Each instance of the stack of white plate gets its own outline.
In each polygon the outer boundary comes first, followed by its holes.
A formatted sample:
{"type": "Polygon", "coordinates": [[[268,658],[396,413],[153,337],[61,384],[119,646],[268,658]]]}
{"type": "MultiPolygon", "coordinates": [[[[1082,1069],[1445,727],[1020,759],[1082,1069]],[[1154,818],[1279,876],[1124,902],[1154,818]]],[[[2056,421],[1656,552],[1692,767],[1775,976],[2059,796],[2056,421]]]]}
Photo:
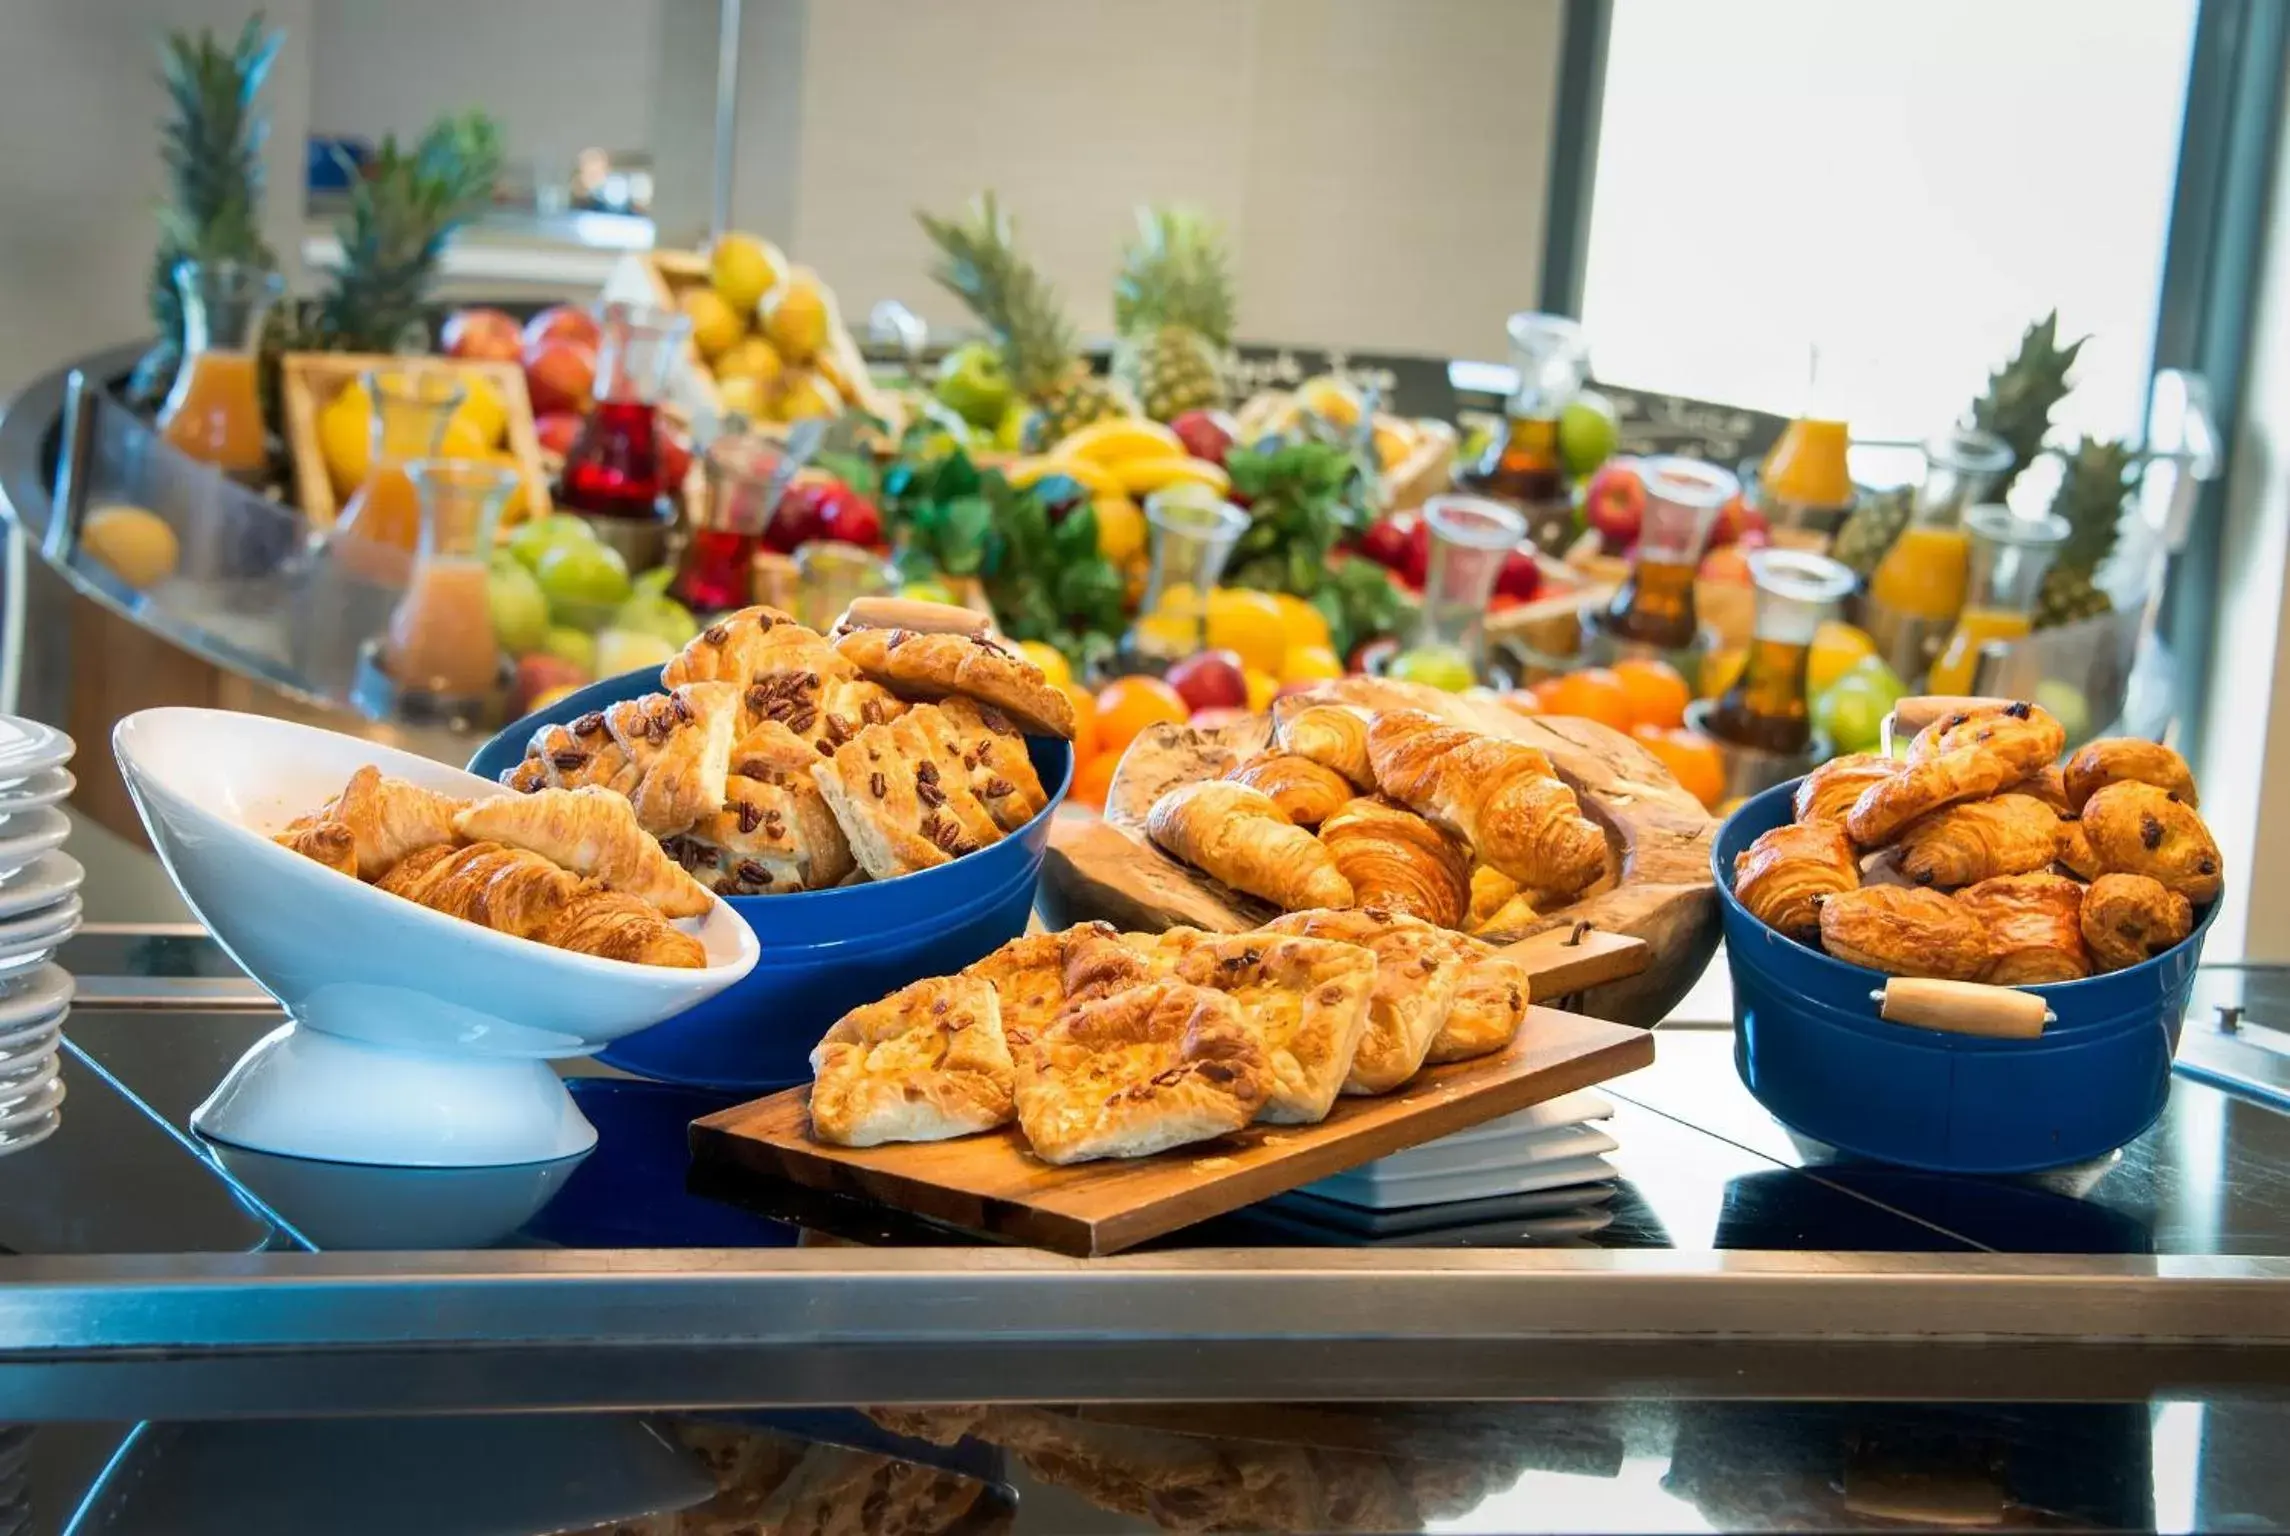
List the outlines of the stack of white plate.
{"type": "Polygon", "coordinates": [[[1602,1156],[1619,1144],[1594,1123],[1612,1116],[1612,1104],[1595,1094],[1584,1090],[1303,1186],[1310,1195],[1361,1209],[1383,1211],[1538,1194],[1549,1197],[1534,1203],[1551,1212],[1593,1206],[1611,1197],[1614,1168],[1602,1156]]]}
{"type": "Polygon", "coordinates": [[[51,961],[54,954],[81,926],[83,867],[59,849],[70,829],[61,807],[76,783],[65,765],[74,751],[71,739],[48,725],[0,714],[0,1154],[45,1140],[58,1126],[65,1089],[60,1073],[60,1035],[73,990],[70,975],[51,961]]]}

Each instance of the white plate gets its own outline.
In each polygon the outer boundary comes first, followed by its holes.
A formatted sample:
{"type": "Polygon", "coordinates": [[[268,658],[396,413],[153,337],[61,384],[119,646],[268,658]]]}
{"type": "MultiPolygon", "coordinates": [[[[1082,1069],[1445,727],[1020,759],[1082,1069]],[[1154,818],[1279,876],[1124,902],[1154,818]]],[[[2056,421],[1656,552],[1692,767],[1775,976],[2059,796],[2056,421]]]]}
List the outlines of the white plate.
{"type": "Polygon", "coordinates": [[[1311,1193],[1346,1204],[1379,1210],[1491,1197],[1565,1185],[1610,1180],[1617,1171],[1601,1157],[1587,1156],[1483,1174],[1474,1172],[1422,1178],[1395,1183],[1358,1178],[1355,1170],[1304,1186],[1311,1193]]]}
{"type": "Polygon", "coordinates": [[[1442,1141],[1432,1142],[1347,1170],[1347,1176],[1385,1181],[1476,1172],[1489,1173],[1569,1158],[1604,1154],[1619,1145],[1614,1138],[1590,1124],[1560,1126],[1518,1135],[1503,1141],[1452,1146],[1442,1141]]]}
{"type": "Polygon", "coordinates": [[[59,847],[69,835],[72,826],[64,813],[53,807],[45,807],[0,821],[0,876],[10,875],[34,862],[39,856],[59,847]]]}
{"type": "Polygon", "coordinates": [[[42,854],[10,875],[0,876],[0,918],[13,917],[55,904],[76,892],[85,880],[85,870],[75,858],[59,850],[42,854]]]}
{"type": "Polygon", "coordinates": [[[67,937],[80,927],[84,911],[82,897],[72,892],[56,902],[0,919],[0,949],[39,938],[55,936],[67,937]]]}
{"type": "Polygon", "coordinates": [[[57,767],[36,773],[20,782],[0,790],[0,819],[34,809],[58,804],[67,799],[76,788],[76,778],[68,769],[57,767]]]}
{"type": "Polygon", "coordinates": [[[4,1098],[0,1098],[0,1132],[19,1125],[54,1107],[62,1095],[61,1055],[50,1055],[36,1072],[22,1082],[10,1085],[4,1098]]]}
{"type": "Polygon", "coordinates": [[[0,1038],[0,1072],[5,1072],[13,1064],[18,1066],[44,1053],[51,1054],[58,1049],[64,1014],[60,1014],[0,1038]]]}
{"type": "Polygon", "coordinates": [[[1518,1135],[1610,1118],[1614,1112],[1612,1103],[1592,1090],[1580,1090],[1534,1105],[1525,1110],[1482,1123],[1424,1145],[1450,1147],[1511,1138],[1518,1135]]]}
{"type": "Polygon", "coordinates": [[[71,758],[75,747],[71,738],[53,727],[22,717],[0,714],[0,786],[14,785],[44,770],[60,766],[71,758]]]}
{"type": "Polygon", "coordinates": [[[75,984],[69,973],[57,966],[46,966],[29,972],[0,986],[0,1046],[4,1046],[7,1039],[66,1010],[74,996],[75,984]]]}

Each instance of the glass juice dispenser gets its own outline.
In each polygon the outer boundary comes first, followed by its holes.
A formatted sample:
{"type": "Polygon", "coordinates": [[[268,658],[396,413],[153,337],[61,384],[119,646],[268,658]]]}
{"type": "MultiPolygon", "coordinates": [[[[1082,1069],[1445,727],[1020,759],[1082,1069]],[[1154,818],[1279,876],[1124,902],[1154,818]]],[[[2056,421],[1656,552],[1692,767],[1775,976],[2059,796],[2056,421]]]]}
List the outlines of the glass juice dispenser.
{"type": "Polygon", "coordinates": [[[1736,477],[1722,468],[1694,459],[1664,455],[1638,461],[1646,498],[1636,551],[1628,575],[1604,609],[1587,613],[1586,658],[1601,663],[1618,655],[1696,653],[1700,629],[1694,594],[1695,575],[1720,509],[1740,490],[1736,477]]]}
{"type": "Polygon", "coordinates": [[[1249,524],[1249,515],[1205,486],[1182,482],[1149,495],[1144,506],[1150,537],[1151,562],[1147,589],[1138,616],[1121,643],[1121,666],[1124,671],[1159,673],[1205,647],[1208,600],[1235,545],[1249,524]]]}
{"type": "Polygon", "coordinates": [[[419,497],[419,537],[407,586],[390,618],[380,657],[381,669],[399,691],[401,702],[422,701],[421,714],[483,717],[502,689],[501,658],[490,603],[488,561],[501,511],[522,485],[514,469],[483,461],[427,459],[406,466],[404,472],[419,497]]]}
{"type": "Polygon", "coordinates": [[[1990,504],[1972,508],[1964,520],[1972,543],[1965,601],[1940,658],[1932,668],[1926,689],[1937,696],[1971,694],[1977,682],[1982,649],[1990,642],[2005,642],[2029,635],[2043,577],[2070,530],[2065,519],[2052,515],[2019,518],[2006,505],[1990,504]]]}
{"type": "Polygon", "coordinates": [[[1911,521],[1873,571],[1868,586],[1867,626],[1879,653],[1899,677],[1912,684],[1926,673],[1964,605],[1971,558],[1971,540],[1962,522],[1965,513],[2012,464],[2012,449],[1994,434],[1958,427],[1929,440],[1925,446],[1926,473],[1915,495],[1911,521]]]}
{"type": "Polygon", "coordinates": [[[1852,588],[1856,579],[1850,569],[1828,557],[1796,550],[1763,549],[1747,557],[1757,596],[1750,650],[1740,678],[1712,706],[1704,724],[1708,733],[1731,745],[1786,757],[1804,754],[1812,737],[1806,694],[1810,649],[1818,626],[1852,588]]]}
{"type": "Polygon", "coordinates": [[[459,383],[443,369],[404,371],[367,370],[361,379],[372,406],[368,472],[339,515],[328,542],[329,555],[339,566],[375,583],[394,586],[405,584],[413,566],[422,527],[422,500],[406,466],[437,454],[452,417],[466,395],[459,383]]]}
{"type": "Polygon", "coordinates": [[[268,475],[269,447],[258,387],[257,351],[265,316],[282,291],[280,275],[266,268],[229,261],[205,263],[187,260],[177,262],[171,275],[182,304],[184,356],[157,419],[160,436],[178,451],[208,464],[241,483],[258,489],[268,475]]]}
{"type": "Polygon", "coordinates": [[[1479,464],[1458,478],[1462,489],[1506,503],[1520,512],[1536,545],[1554,554],[1564,549],[1574,535],[1572,479],[1560,450],[1559,429],[1562,410],[1583,390],[1589,374],[1587,344],[1580,323],[1563,316],[1524,312],[1510,316],[1507,325],[1511,363],[1517,375],[1517,385],[1506,407],[1507,428],[1501,440],[1490,444],[1479,464]]]}
{"type": "Polygon", "coordinates": [[[1485,616],[1504,559],[1528,534],[1525,518],[1507,505],[1477,496],[1447,494],[1430,497],[1421,512],[1431,537],[1420,619],[1408,647],[1392,659],[1393,675],[1459,688],[1487,678],[1483,628],[1485,616]]]}
{"type": "Polygon", "coordinates": [[[726,432],[710,444],[703,461],[708,492],[704,511],[695,511],[675,581],[675,597],[697,613],[715,613],[757,603],[756,569],[759,556],[769,555],[763,539],[789,476],[781,473],[785,457],[778,444],[751,432],[726,432]]]}
{"type": "Polygon", "coordinates": [[[602,307],[596,402],[567,456],[556,494],[558,508],[584,516],[600,540],[617,549],[631,569],[646,569],[665,562],[669,534],[678,518],[680,487],[669,482],[658,405],[689,331],[689,319],[677,312],[615,301],[602,307]]]}

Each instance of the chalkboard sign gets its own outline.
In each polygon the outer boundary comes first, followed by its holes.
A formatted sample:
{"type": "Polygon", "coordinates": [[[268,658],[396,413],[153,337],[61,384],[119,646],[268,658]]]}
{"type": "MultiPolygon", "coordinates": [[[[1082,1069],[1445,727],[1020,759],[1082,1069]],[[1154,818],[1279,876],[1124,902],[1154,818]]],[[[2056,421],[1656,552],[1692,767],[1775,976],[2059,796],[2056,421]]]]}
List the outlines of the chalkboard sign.
{"type": "Polygon", "coordinates": [[[1642,391],[1599,381],[1593,386],[1614,404],[1619,421],[1619,452],[1634,455],[1666,453],[1705,459],[1731,468],[1746,459],[1762,459],[1787,426],[1787,419],[1774,414],[1679,396],[1642,391]]]}
{"type": "Polygon", "coordinates": [[[1311,377],[1330,374],[1364,392],[1376,391],[1383,411],[1404,417],[1455,420],[1459,403],[1447,359],[1426,356],[1361,353],[1242,343],[1237,347],[1238,363],[1234,371],[1234,394],[1239,400],[1264,390],[1289,390],[1311,377]]]}

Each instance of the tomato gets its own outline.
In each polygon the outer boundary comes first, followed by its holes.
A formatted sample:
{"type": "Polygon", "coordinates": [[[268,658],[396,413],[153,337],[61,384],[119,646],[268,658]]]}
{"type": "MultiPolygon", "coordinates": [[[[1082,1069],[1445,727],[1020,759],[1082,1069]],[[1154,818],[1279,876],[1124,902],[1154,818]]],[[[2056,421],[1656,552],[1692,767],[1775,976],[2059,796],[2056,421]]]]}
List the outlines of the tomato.
{"type": "Polygon", "coordinates": [[[1535,685],[1534,691],[1547,714],[1573,716],[1593,720],[1625,733],[1632,725],[1631,693],[1616,672],[1608,668],[1592,667],[1559,675],[1535,685]]]}
{"type": "Polygon", "coordinates": [[[1174,688],[1156,677],[1136,676],[1116,679],[1097,695],[1096,739],[1098,751],[1108,757],[1118,757],[1143,729],[1158,723],[1183,724],[1190,716],[1190,709],[1174,688]]]}
{"type": "Polygon", "coordinates": [[[1649,658],[1619,660],[1612,670],[1629,696],[1631,726],[1648,725],[1674,728],[1683,725],[1685,709],[1692,695],[1682,675],[1665,661],[1649,658]]]}

